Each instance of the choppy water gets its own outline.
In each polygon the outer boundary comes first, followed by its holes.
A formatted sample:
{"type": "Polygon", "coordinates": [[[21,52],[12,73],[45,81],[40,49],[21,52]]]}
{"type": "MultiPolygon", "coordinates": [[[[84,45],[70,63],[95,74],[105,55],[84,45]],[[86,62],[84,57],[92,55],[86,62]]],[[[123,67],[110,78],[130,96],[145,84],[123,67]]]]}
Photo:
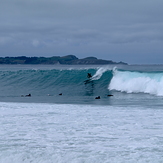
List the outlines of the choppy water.
{"type": "Polygon", "coordinates": [[[146,162],[151,163],[163,163],[163,106],[163,93],[162,89],[163,83],[163,66],[112,66],[86,66],[88,67],[71,66],[46,66],[0,65],[0,122],[1,126],[0,131],[0,163],[67,163],[121,163],[128,162],[142,163],[146,162]],[[89,81],[84,82],[87,78],[87,73],[91,73],[93,77],[89,81]],[[31,93],[31,97],[20,96],[31,93]],[[94,99],[99,95],[102,99],[94,99]],[[113,94],[108,98],[107,94],[113,94]],[[57,94],[62,93],[62,96],[57,94]]]}

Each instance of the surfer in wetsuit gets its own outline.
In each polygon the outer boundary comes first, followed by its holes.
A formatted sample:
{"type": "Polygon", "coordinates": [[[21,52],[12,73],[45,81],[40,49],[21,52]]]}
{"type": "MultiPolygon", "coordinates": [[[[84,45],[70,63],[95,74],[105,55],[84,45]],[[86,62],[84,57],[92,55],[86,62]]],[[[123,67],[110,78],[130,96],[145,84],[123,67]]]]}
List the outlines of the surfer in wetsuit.
{"type": "Polygon", "coordinates": [[[87,76],[89,78],[93,77],[92,76],[91,73],[88,73],[87,76]]]}
{"type": "Polygon", "coordinates": [[[31,94],[27,94],[29,95],[26,95],[26,97],[31,97],[31,94]]]}
{"type": "Polygon", "coordinates": [[[85,83],[86,84],[92,82],[91,77],[92,77],[91,73],[87,73],[87,77],[88,79],[84,81],[85,83]]]}

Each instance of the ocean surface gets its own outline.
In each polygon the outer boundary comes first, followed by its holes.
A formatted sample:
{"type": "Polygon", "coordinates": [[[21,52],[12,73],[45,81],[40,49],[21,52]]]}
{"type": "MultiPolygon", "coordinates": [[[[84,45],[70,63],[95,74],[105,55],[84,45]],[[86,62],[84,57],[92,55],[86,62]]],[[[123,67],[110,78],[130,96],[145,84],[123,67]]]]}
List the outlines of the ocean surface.
{"type": "Polygon", "coordinates": [[[163,65],[118,65],[92,66],[36,65],[0,65],[0,139],[0,163],[147,163],[163,163],[163,65]],[[88,78],[86,73],[91,73],[92,77],[88,78]],[[96,99],[99,95],[101,99],[96,99]]]}

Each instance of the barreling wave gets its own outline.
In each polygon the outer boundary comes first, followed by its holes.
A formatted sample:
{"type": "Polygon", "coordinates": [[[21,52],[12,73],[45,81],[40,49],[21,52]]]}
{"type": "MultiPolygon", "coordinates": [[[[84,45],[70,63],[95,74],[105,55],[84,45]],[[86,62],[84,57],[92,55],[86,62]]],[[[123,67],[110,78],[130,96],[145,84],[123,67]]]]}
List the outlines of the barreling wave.
{"type": "Polygon", "coordinates": [[[124,92],[129,93],[147,93],[159,96],[163,96],[163,71],[156,72],[136,71],[125,70],[109,67],[105,67],[93,68],[77,68],[79,69],[74,68],[70,69],[71,68],[63,69],[35,69],[37,70],[32,69],[11,71],[7,70],[0,71],[0,77],[1,75],[0,84],[0,92],[1,92],[0,96],[4,95],[8,96],[13,94],[19,96],[25,93],[31,93],[37,96],[48,94],[54,95],[62,92],[63,93],[68,96],[82,96],[101,95],[105,96],[110,93],[114,93],[114,91],[124,92]],[[88,79],[87,77],[87,73],[92,73],[92,78],[88,79]]]}
{"type": "Polygon", "coordinates": [[[147,93],[159,96],[163,96],[163,72],[150,72],[132,71],[127,71],[119,70],[115,69],[113,72],[113,77],[109,85],[109,90],[113,90],[130,93],[147,93]]]}
{"type": "Polygon", "coordinates": [[[108,68],[104,67],[106,68],[92,68],[70,69],[64,69],[38,70],[31,70],[33,69],[28,70],[6,71],[0,71],[0,77],[1,75],[0,84],[0,88],[1,92],[8,94],[13,94],[13,93],[18,95],[23,94],[26,92],[39,95],[40,94],[53,94],[51,95],[57,94],[61,92],[68,95],[73,95],[78,96],[89,95],[100,94],[106,92],[106,94],[109,90],[107,88],[110,81],[112,77],[112,68],[108,68]],[[87,77],[87,73],[91,73],[93,78],[89,79],[88,83],[83,82],[88,79],[87,77]]]}

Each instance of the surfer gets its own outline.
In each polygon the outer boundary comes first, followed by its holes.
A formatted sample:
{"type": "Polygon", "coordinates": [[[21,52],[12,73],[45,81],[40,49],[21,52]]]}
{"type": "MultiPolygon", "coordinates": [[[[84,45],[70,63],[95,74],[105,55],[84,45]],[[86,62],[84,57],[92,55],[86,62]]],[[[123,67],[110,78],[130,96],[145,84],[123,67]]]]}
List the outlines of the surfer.
{"type": "Polygon", "coordinates": [[[27,94],[29,95],[26,95],[26,97],[31,97],[31,94],[27,94]]]}
{"type": "Polygon", "coordinates": [[[87,77],[88,79],[84,81],[86,85],[87,84],[93,82],[92,80],[92,76],[91,73],[87,73],[87,77]]]}
{"type": "Polygon", "coordinates": [[[92,76],[91,73],[88,73],[87,76],[89,78],[93,77],[92,76]]]}
{"type": "Polygon", "coordinates": [[[91,73],[87,73],[87,77],[88,79],[83,82],[86,84],[93,82],[92,80],[92,76],[91,73]]]}
{"type": "Polygon", "coordinates": [[[109,96],[114,96],[112,94],[108,94],[110,95],[106,95],[109,96]]]}
{"type": "Polygon", "coordinates": [[[100,96],[96,96],[98,97],[95,97],[95,99],[100,99],[100,96]]]}

